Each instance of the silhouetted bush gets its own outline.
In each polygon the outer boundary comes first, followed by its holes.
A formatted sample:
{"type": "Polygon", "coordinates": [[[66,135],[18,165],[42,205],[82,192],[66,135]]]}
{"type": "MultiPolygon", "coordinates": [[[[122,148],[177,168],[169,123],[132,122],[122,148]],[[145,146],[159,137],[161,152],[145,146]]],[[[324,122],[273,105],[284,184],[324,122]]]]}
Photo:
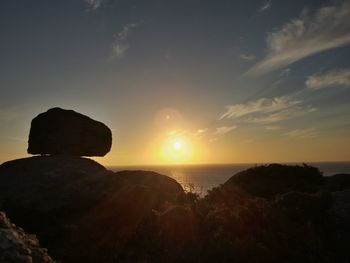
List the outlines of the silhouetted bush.
{"type": "Polygon", "coordinates": [[[325,189],[331,192],[338,191],[347,190],[345,189],[350,189],[350,174],[336,174],[336,175],[325,177],[325,189]]]}
{"type": "Polygon", "coordinates": [[[238,186],[249,193],[256,196],[268,198],[271,198],[278,194],[286,193],[291,191],[295,191],[311,193],[317,192],[323,183],[323,178],[321,173],[317,168],[306,165],[300,166],[295,166],[275,164],[270,164],[272,165],[254,167],[238,173],[231,177],[225,184],[225,186],[233,184],[238,186]]]}

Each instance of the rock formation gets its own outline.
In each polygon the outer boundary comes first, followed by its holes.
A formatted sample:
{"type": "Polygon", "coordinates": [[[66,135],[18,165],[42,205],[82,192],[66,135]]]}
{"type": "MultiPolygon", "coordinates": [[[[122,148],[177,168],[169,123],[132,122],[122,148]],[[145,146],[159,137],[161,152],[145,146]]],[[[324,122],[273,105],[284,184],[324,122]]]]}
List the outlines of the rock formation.
{"type": "Polygon", "coordinates": [[[30,235],[26,234],[23,230],[10,222],[10,221],[3,212],[0,212],[0,262],[8,263],[55,263],[48,254],[46,249],[40,247],[39,243],[37,239],[34,235],[30,235]]]}
{"type": "Polygon", "coordinates": [[[0,209],[6,212],[13,222],[30,232],[37,234],[43,245],[49,249],[50,253],[54,258],[63,262],[112,262],[113,253],[110,251],[118,251],[115,244],[119,244],[119,251],[123,251],[123,246],[137,237],[137,229],[141,228],[144,221],[154,217],[152,209],[160,209],[168,202],[174,202],[184,194],[181,185],[169,177],[152,172],[142,171],[131,171],[111,172],[93,160],[75,156],[61,155],[37,156],[10,161],[0,165],[0,209]],[[100,257],[105,256],[103,260],[95,257],[100,257]],[[77,251],[87,251],[83,254],[77,251]]]}
{"type": "MultiPolygon", "coordinates": [[[[233,176],[224,184],[211,190],[203,200],[192,193],[185,193],[180,184],[171,178],[151,171],[127,171],[113,172],[94,161],[80,156],[104,155],[110,150],[112,137],[110,130],[104,125],[76,112],[53,108],[33,119],[29,139],[29,153],[45,155],[9,161],[0,165],[0,210],[5,211],[15,224],[38,236],[43,246],[48,248],[52,257],[65,263],[82,262],[86,263],[141,262],[201,262],[205,263],[218,262],[345,262],[349,262],[350,256],[348,245],[350,241],[350,210],[349,175],[338,175],[326,180],[317,168],[309,166],[292,166],[275,164],[250,168],[233,176]]],[[[39,246],[36,238],[29,236],[13,225],[0,212],[0,262],[31,263],[53,262],[39,246]]]]}
{"type": "MultiPolygon", "coordinates": [[[[0,165],[0,210],[6,211],[13,222],[38,235],[42,243],[50,249],[50,253],[58,260],[65,262],[115,262],[116,254],[120,258],[123,253],[129,253],[125,247],[139,239],[139,232],[146,223],[149,229],[153,229],[153,216],[152,209],[161,209],[169,203],[173,203],[177,200],[183,200],[185,194],[180,184],[173,179],[153,172],[143,171],[123,171],[114,173],[94,161],[79,156],[103,156],[110,150],[112,138],[110,129],[102,123],[93,120],[88,117],[70,110],[65,110],[58,108],[53,108],[44,113],[40,114],[32,120],[29,138],[28,153],[43,155],[6,162],[0,165]]],[[[12,255],[12,249],[6,252],[12,255]]],[[[153,247],[145,246],[146,250],[153,247]]],[[[130,245],[133,251],[135,245],[130,245]]]]}
{"type": "Polygon", "coordinates": [[[32,120],[29,137],[28,153],[33,154],[65,154],[79,156],[103,156],[109,152],[112,144],[112,137],[111,130],[104,124],[72,110],[66,110],[59,108],[53,108],[45,112],[40,114],[32,120]]]}

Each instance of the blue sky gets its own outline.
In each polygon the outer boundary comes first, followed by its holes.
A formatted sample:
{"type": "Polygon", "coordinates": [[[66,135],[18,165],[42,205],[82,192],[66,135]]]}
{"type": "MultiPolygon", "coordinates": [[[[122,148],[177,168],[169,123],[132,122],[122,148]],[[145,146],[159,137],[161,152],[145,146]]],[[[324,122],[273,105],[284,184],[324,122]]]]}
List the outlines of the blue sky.
{"type": "Polygon", "coordinates": [[[39,113],[56,106],[73,109],[104,122],[112,129],[114,140],[112,152],[99,161],[111,164],[141,164],[162,163],[156,153],[168,136],[185,136],[194,148],[194,157],[188,161],[199,163],[350,160],[350,101],[350,1],[282,1],[186,0],[181,1],[159,0],[140,1],[126,0],[88,0],[46,1],[3,0],[0,4],[0,129],[0,161],[26,156],[27,140],[31,119],[39,113]],[[164,124],[162,119],[169,115],[172,120],[164,124]]]}

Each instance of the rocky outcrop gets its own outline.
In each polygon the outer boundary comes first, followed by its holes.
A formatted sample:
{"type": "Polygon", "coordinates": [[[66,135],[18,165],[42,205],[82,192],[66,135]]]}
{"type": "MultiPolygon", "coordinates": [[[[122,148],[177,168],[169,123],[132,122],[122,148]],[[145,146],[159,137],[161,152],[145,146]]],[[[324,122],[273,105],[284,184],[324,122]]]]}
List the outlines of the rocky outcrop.
{"type": "Polygon", "coordinates": [[[6,162],[0,166],[0,210],[6,211],[13,222],[30,232],[37,234],[42,244],[49,249],[50,253],[54,258],[63,262],[112,262],[116,254],[126,251],[126,245],[138,238],[140,230],[146,221],[152,224],[154,215],[152,209],[162,210],[167,203],[175,202],[184,195],[181,185],[169,177],[152,172],[142,171],[124,171],[115,173],[106,169],[95,161],[89,159],[72,156],[57,155],[53,156],[38,156],[6,162]],[[101,255],[106,258],[101,259],[101,255]]]}
{"type": "Polygon", "coordinates": [[[40,247],[39,243],[37,239],[34,235],[30,235],[26,234],[23,230],[10,222],[10,221],[3,212],[0,212],[0,262],[9,263],[55,263],[48,254],[46,249],[40,247]]]}
{"type": "Polygon", "coordinates": [[[323,178],[321,173],[317,168],[306,165],[301,166],[297,166],[275,164],[264,166],[259,166],[248,169],[238,173],[231,177],[223,186],[230,186],[232,185],[237,186],[249,193],[256,196],[270,198],[278,194],[289,193],[287,192],[293,191],[311,193],[317,192],[323,184],[323,178]]]}
{"type": "Polygon", "coordinates": [[[325,177],[325,190],[332,192],[338,191],[342,191],[348,189],[350,189],[350,174],[336,174],[331,176],[325,177]]]}
{"type": "Polygon", "coordinates": [[[29,137],[28,153],[33,154],[66,154],[78,156],[103,156],[109,152],[112,144],[112,134],[110,129],[104,124],[72,110],[66,110],[59,108],[53,108],[45,112],[40,114],[32,120],[29,137]]]}

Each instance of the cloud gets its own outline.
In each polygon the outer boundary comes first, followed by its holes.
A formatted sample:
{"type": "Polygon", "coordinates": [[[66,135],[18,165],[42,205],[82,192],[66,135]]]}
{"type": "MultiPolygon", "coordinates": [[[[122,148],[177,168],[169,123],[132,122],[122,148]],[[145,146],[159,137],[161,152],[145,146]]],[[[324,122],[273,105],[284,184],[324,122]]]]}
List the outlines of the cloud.
{"type": "Polygon", "coordinates": [[[239,56],[242,60],[251,61],[252,61],[256,59],[256,56],[253,54],[242,54],[239,56]]]}
{"type": "Polygon", "coordinates": [[[267,53],[266,57],[251,68],[245,75],[257,75],[267,73],[286,66],[311,55],[346,45],[350,43],[350,1],[343,1],[342,3],[332,6],[325,6],[318,9],[312,14],[305,14],[305,12],[298,18],[292,20],[283,26],[281,29],[268,33],[267,40],[267,53]]]}
{"type": "Polygon", "coordinates": [[[124,26],[122,30],[115,36],[115,38],[114,42],[112,46],[112,50],[111,59],[119,59],[125,56],[126,53],[129,48],[129,45],[127,41],[129,36],[133,29],[137,27],[138,26],[136,23],[132,23],[124,26]]]}
{"type": "Polygon", "coordinates": [[[263,12],[268,10],[270,9],[272,5],[272,1],[270,0],[268,1],[267,1],[260,7],[259,12],[263,12]]]}
{"type": "Polygon", "coordinates": [[[168,136],[183,135],[188,133],[188,130],[172,130],[167,133],[168,136]]]}
{"type": "Polygon", "coordinates": [[[282,70],[279,75],[278,79],[271,84],[272,87],[276,87],[280,85],[288,80],[291,74],[291,70],[290,68],[286,68],[282,70]]]}
{"type": "Polygon", "coordinates": [[[271,125],[263,127],[267,130],[278,130],[282,129],[282,127],[278,125],[271,125]]]}
{"type": "Polygon", "coordinates": [[[282,97],[268,98],[261,98],[257,100],[248,102],[244,104],[240,104],[230,105],[226,107],[227,110],[220,116],[219,120],[226,119],[233,119],[237,120],[241,122],[249,123],[262,124],[268,124],[273,123],[292,118],[304,115],[311,112],[316,110],[310,106],[304,106],[300,100],[293,99],[291,96],[280,96],[282,97]]]}
{"type": "Polygon", "coordinates": [[[313,89],[315,90],[333,86],[350,86],[350,68],[346,68],[348,69],[342,69],[329,71],[324,74],[316,74],[311,76],[307,78],[305,84],[309,89],[313,89]]]}
{"type": "Polygon", "coordinates": [[[112,58],[117,59],[124,57],[124,56],[126,52],[129,48],[129,45],[127,44],[115,43],[112,47],[112,58]]]}
{"type": "Polygon", "coordinates": [[[199,129],[192,135],[199,138],[200,138],[204,136],[205,136],[205,134],[208,130],[208,128],[202,128],[204,129],[199,129]]]}
{"type": "Polygon", "coordinates": [[[246,122],[250,123],[261,124],[267,124],[279,122],[285,120],[290,119],[301,116],[314,111],[317,109],[310,107],[305,107],[297,106],[299,107],[294,107],[276,112],[271,114],[265,115],[266,116],[251,117],[246,120],[246,122]]]}
{"type": "Polygon", "coordinates": [[[95,10],[99,8],[101,6],[104,1],[105,0],[84,0],[84,1],[88,6],[88,10],[95,10]]]}
{"type": "Polygon", "coordinates": [[[293,138],[300,138],[304,139],[309,138],[313,138],[317,136],[318,134],[315,129],[311,128],[307,128],[309,129],[299,129],[293,130],[285,134],[286,135],[293,138]]]}
{"type": "Polygon", "coordinates": [[[301,101],[291,99],[289,96],[280,96],[282,97],[268,98],[261,98],[255,101],[250,101],[244,104],[238,104],[227,106],[227,111],[221,115],[220,119],[229,118],[236,118],[255,113],[266,113],[278,111],[292,107],[301,103],[301,101]]]}
{"type": "Polygon", "coordinates": [[[216,130],[215,134],[219,135],[223,135],[228,133],[233,130],[237,128],[237,126],[224,126],[216,128],[216,130]]]}

